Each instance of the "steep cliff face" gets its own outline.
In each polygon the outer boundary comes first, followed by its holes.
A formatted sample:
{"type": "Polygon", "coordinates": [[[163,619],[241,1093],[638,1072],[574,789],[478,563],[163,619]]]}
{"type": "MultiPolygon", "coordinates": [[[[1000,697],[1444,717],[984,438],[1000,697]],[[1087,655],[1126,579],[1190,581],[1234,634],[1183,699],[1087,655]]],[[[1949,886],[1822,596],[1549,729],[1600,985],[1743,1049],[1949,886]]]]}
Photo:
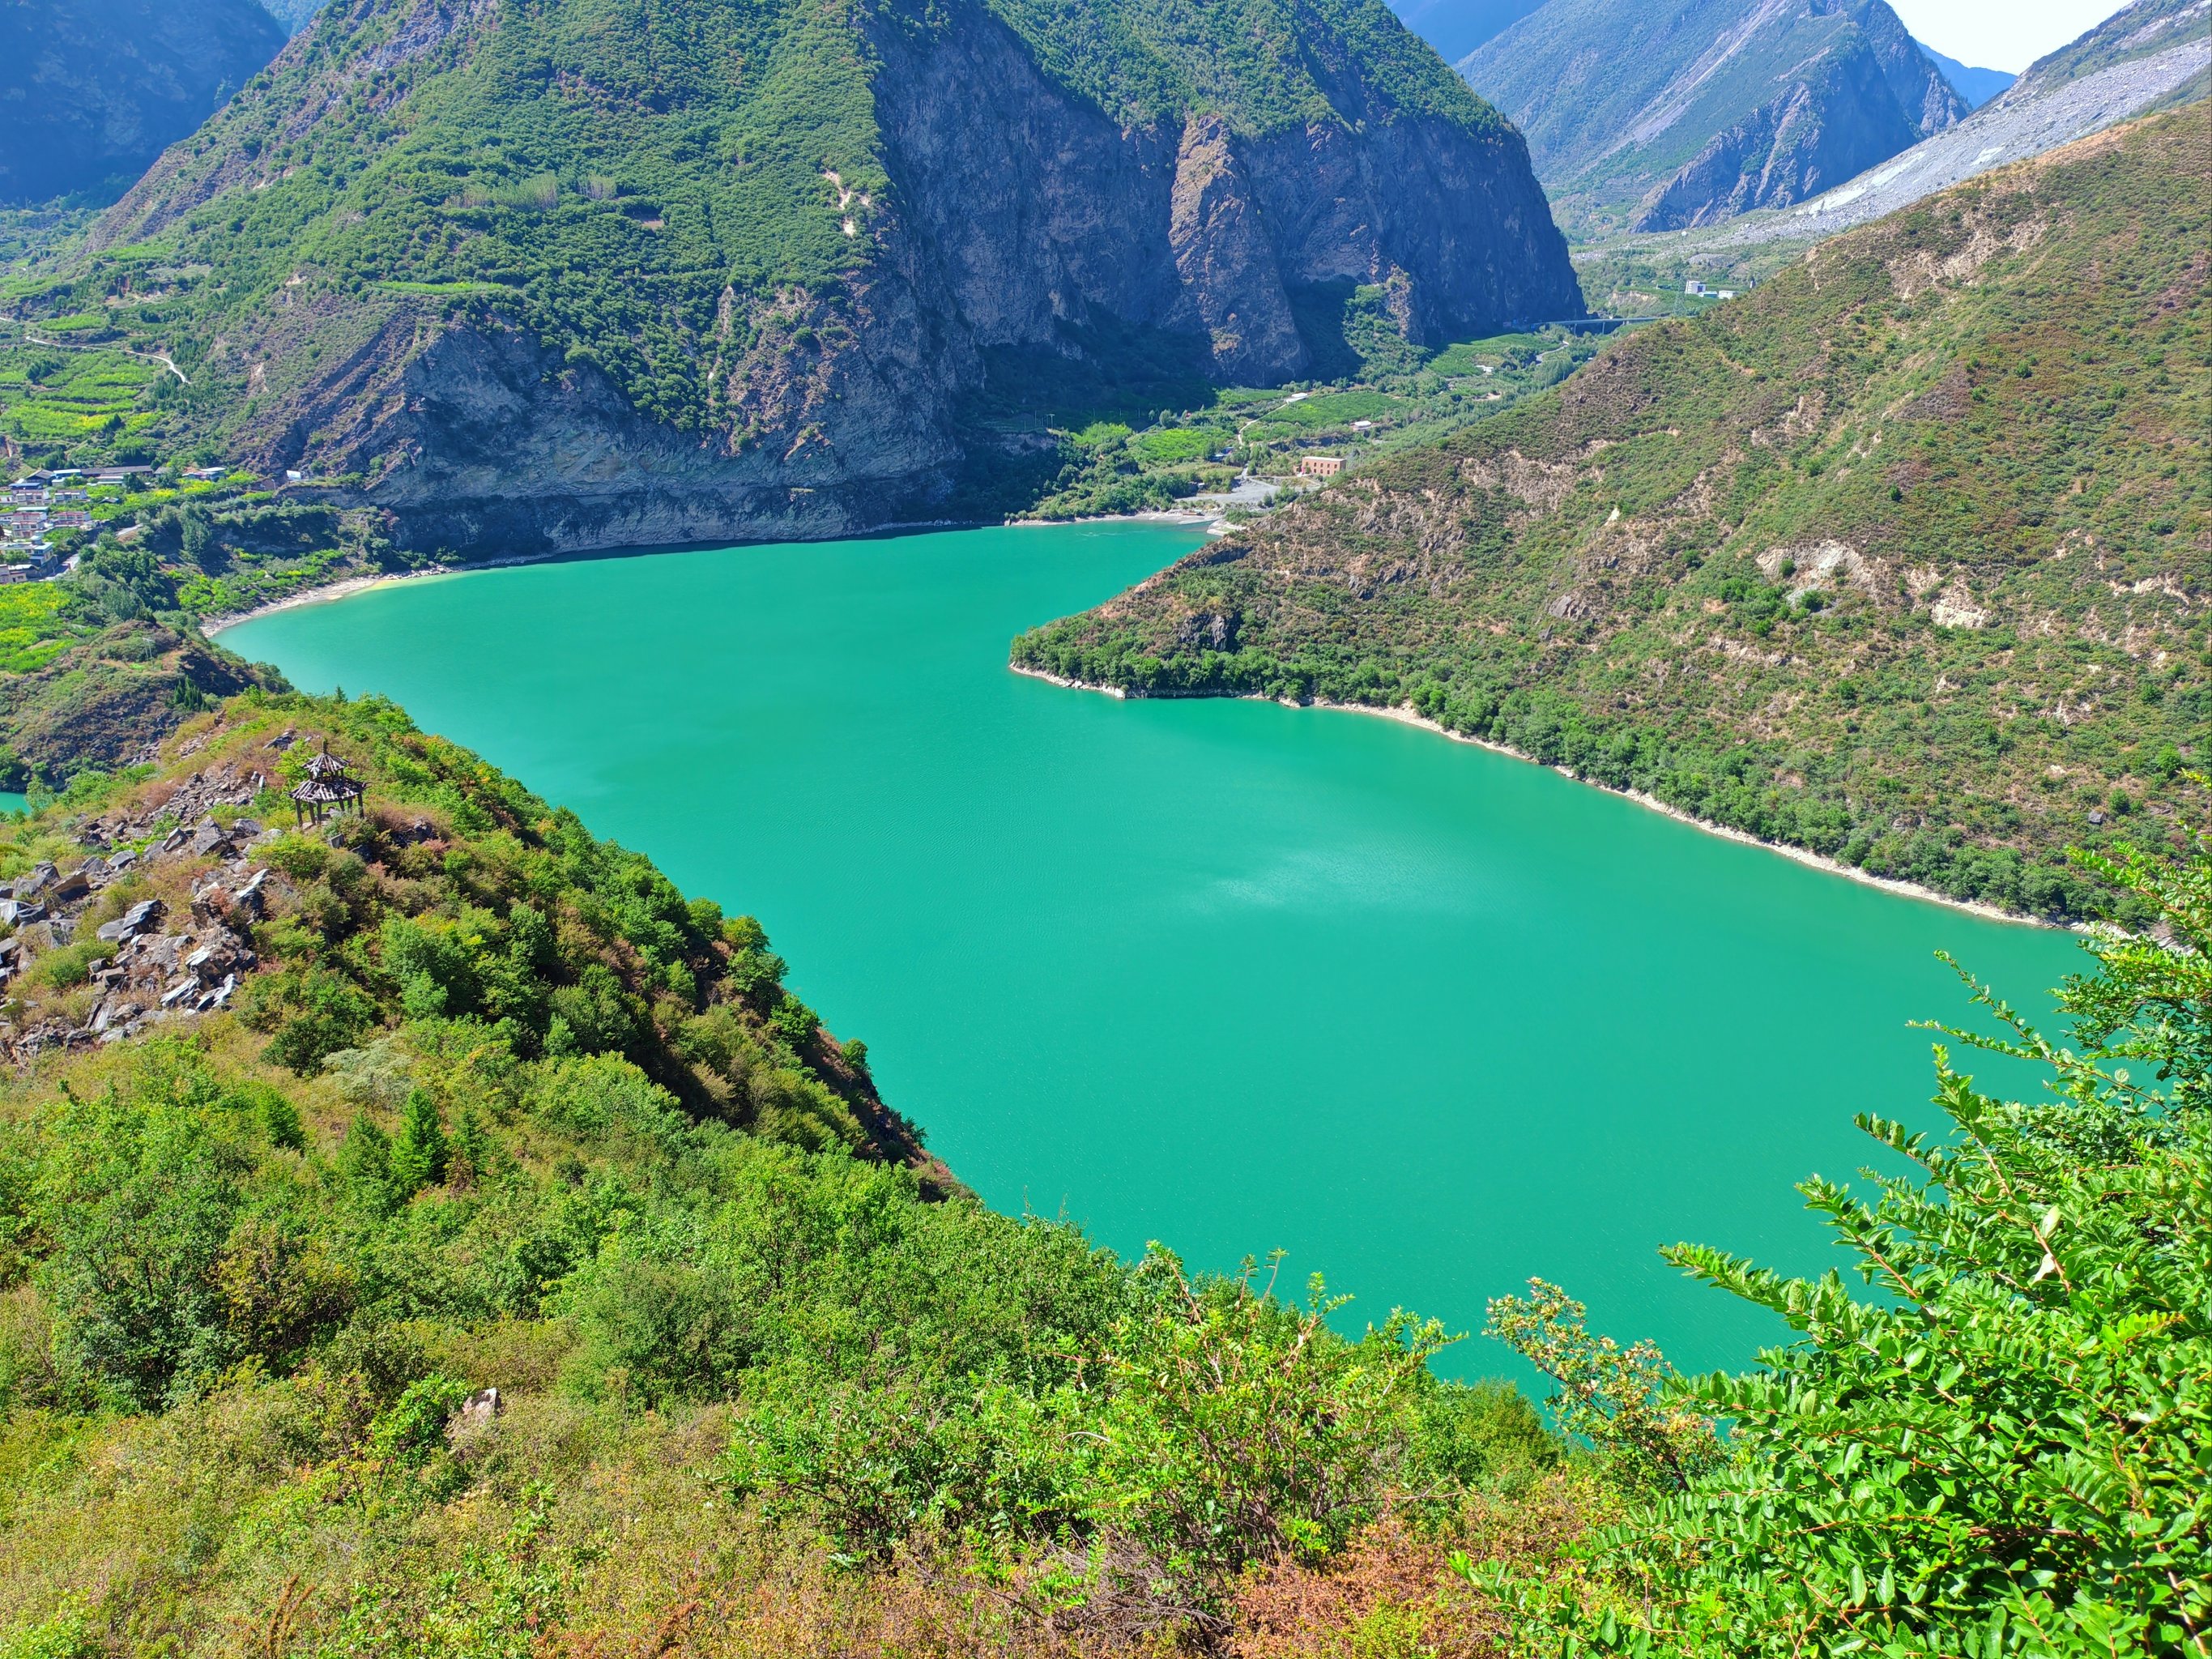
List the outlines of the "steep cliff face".
{"type": "Polygon", "coordinates": [[[1605,0],[1551,0],[1459,64],[1468,82],[1522,126],[1562,223],[1577,234],[1681,227],[1797,201],[1959,122],[1967,106],[1883,0],[1670,0],[1627,11],[1605,0]]]}
{"type": "Polygon", "coordinates": [[[1804,200],[1908,148],[1920,139],[1921,129],[1899,102],[1866,37],[1854,31],[1811,65],[1780,95],[1711,140],[1694,159],[1648,198],[1633,226],[1638,231],[1680,229],[1804,200]]]}
{"type": "Polygon", "coordinates": [[[2045,153],[2136,117],[2180,107],[2212,94],[2212,4],[2206,0],[2136,0],[2068,46],[2037,62],[2014,83],[1964,121],[1802,204],[1789,216],[1766,217],[1729,228],[1711,241],[1716,248],[1829,235],[1870,222],[1989,170],[2045,153]]]}
{"type": "Polygon", "coordinates": [[[475,0],[339,0],[233,113],[170,156],[95,232],[103,258],[160,234],[213,272],[175,344],[226,441],[264,465],[357,478],[349,499],[388,507],[401,541],[463,550],[489,542],[567,548],[720,537],[828,535],[937,513],[1002,443],[960,412],[1013,369],[1030,382],[1119,351],[1222,383],[1272,382],[1307,372],[1315,357],[1300,321],[1359,284],[1386,285],[1406,336],[1428,344],[1580,309],[1580,294],[1520,138],[1373,0],[1337,0],[1278,13],[1270,0],[1191,8],[1176,52],[1141,46],[1138,17],[1109,3],[1072,22],[1027,0],[937,6],[861,5],[830,17],[794,0],[773,21],[714,9],[623,59],[600,25],[608,0],[557,0],[527,15],[475,0]],[[1260,14],[1289,31],[1234,75],[1185,51],[1210,31],[1241,39],[1260,14]]]}
{"type": "Polygon", "coordinates": [[[21,205],[83,191],[111,201],[170,143],[189,133],[278,52],[284,34],[254,0],[51,0],[34,5],[17,2],[0,7],[0,204],[21,205]]]}

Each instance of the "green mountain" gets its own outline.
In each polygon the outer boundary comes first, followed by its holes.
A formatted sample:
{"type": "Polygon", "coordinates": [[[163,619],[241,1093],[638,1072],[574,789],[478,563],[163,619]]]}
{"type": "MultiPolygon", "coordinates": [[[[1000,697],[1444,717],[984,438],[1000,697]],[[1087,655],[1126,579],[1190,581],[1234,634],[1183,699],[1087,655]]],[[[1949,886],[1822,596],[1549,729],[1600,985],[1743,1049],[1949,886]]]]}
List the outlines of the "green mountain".
{"type": "Polygon", "coordinates": [[[1030,0],[822,8],[790,0],[638,7],[611,0],[455,8],[430,0],[343,0],[96,225],[76,262],[17,302],[20,316],[106,316],[114,338],[169,352],[189,386],[163,381],[161,432],[257,465],[346,481],[341,504],[386,511],[410,546],[582,546],[741,535],[817,536],[945,512],[1018,484],[1053,412],[1226,381],[1280,382],[1340,352],[1346,316],[1380,309],[1403,339],[1430,345],[1490,333],[1506,320],[1575,314],[1580,297],[1518,137],[1376,0],[1124,1],[1073,10],[1030,0]]]}
{"type": "Polygon", "coordinates": [[[1604,0],[1551,0],[1458,64],[1468,81],[1521,126],[1561,223],[1579,238],[1624,229],[1666,230],[1706,223],[1811,197],[1961,119],[1968,107],[1883,0],[1674,0],[1626,10],[1604,0]]]}
{"type": "Polygon", "coordinates": [[[1401,708],[1716,823],[2006,908],[2069,915],[2095,902],[2060,863],[2062,848],[2127,835],[2163,840],[2203,808],[2181,769],[2206,765],[2212,721],[2212,647],[2203,614],[2212,577],[2212,309],[2206,293],[2212,198],[2201,184],[2212,118],[2201,105],[1998,172],[1820,246],[1770,283],[1692,320],[1656,325],[1616,340],[1564,386],[1447,442],[1355,474],[1097,610],[1018,639],[1018,664],[1145,695],[1255,694],[1401,708]]]}
{"type": "Polygon", "coordinates": [[[111,202],[133,182],[168,144],[190,134],[276,55],[284,36],[254,0],[43,0],[36,5],[18,0],[0,9],[0,205],[19,206],[73,195],[111,202]]]}

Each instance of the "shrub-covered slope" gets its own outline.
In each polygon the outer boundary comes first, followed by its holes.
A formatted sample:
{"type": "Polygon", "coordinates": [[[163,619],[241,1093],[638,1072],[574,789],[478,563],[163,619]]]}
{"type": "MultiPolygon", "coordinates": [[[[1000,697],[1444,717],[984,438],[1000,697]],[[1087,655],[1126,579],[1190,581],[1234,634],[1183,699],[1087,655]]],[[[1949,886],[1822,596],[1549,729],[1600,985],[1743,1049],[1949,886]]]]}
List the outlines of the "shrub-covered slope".
{"type": "Polygon", "coordinates": [[[2212,727],[2212,456],[2211,200],[2201,167],[2212,125],[2202,107],[2113,132],[1976,182],[1821,246],[1771,284],[1694,320],[1656,325],[1616,342],[1560,389],[1442,446],[1386,463],[1202,552],[1103,607],[1018,639],[1017,663],[1145,694],[1254,693],[1413,707],[1457,732],[1498,741],[1613,787],[1639,788],[1697,816],[2005,908],[2067,915],[2090,901],[2056,861],[2066,844],[2161,831],[2187,797],[2178,769],[2203,763],[2212,727]]]}
{"type": "Polygon", "coordinates": [[[168,144],[191,133],[270,62],[282,46],[285,34],[254,0],[46,0],[0,7],[0,205],[22,205],[72,195],[108,203],[122,194],[168,144]]]}
{"type": "Polygon", "coordinates": [[[1492,1304],[1490,1329],[1557,1382],[1554,1433],[1511,1388],[1442,1384],[1425,1366],[1445,1334],[1400,1313],[1358,1334],[1318,1285],[1294,1297],[1260,1269],[1194,1278],[1164,1248],[1124,1264],[1062,1223],[993,1214],[926,1164],[866,1085],[864,1054],[833,1042],[787,989],[765,940],[386,706],[248,696],[198,720],[146,775],[84,780],[40,817],[0,827],[12,1062],[0,1079],[0,1653],[509,1659],[617,1655],[1492,1659],[1532,1651],[1735,1659],[1872,1650],[1903,1655],[2194,1653],[2212,1620],[2206,1425],[2212,861],[2101,869],[2134,890],[2157,937],[2103,939],[2064,999],[2069,1047],[2020,1034],[2057,1091],[2022,1106],[1941,1068],[1942,1138],[1863,1119],[1904,1178],[1804,1190],[1875,1293],[1780,1279],[1714,1249],[1675,1247],[1678,1265],[1778,1314],[1792,1335],[1745,1376],[1678,1378],[1653,1348],[1598,1337],[1556,1286],[1492,1304]],[[325,742],[369,783],[366,813],[301,833],[253,823],[325,742]],[[195,992],[69,1042],[87,1011],[172,977],[195,992]],[[211,957],[232,989],[204,1009],[211,957]]]}
{"type": "Polygon", "coordinates": [[[212,988],[234,968],[243,976],[224,1006],[267,1040],[264,1057],[307,1077],[402,1018],[477,1019],[514,1058],[618,1056],[688,1111],[796,1141],[921,1164],[918,1140],[874,1096],[861,1048],[836,1043],[781,981],[785,967],[750,920],[726,921],[711,902],[686,902],[647,860],[605,843],[460,749],[419,732],[388,703],[323,704],[264,694],[198,717],[167,743],[166,764],[78,776],[57,805],[15,835],[15,862],[50,874],[16,884],[15,897],[46,913],[20,921],[3,1019],[7,1040],[21,1053],[81,1048],[109,1033],[136,1034],[204,1000],[167,996],[187,979],[212,988]],[[367,787],[367,809],[295,834],[288,791],[319,748],[332,745],[367,787]],[[195,944],[251,952],[246,962],[185,965],[195,944]],[[141,926],[102,939],[100,928],[151,902],[141,926]],[[80,866],[86,878],[64,897],[55,877],[80,866]]]}
{"type": "Polygon", "coordinates": [[[1671,230],[1804,199],[1958,122],[1968,107],[1883,0],[1753,4],[1752,0],[1680,0],[1626,9],[1606,0],[1551,0],[1459,63],[1462,74],[1522,127],[1561,223],[1580,236],[1626,229],[1671,230]]]}
{"type": "Polygon", "coordinates": [[[167,435],[220,443],[229,457],[342,480],[412,545],[639,544],[720,534],[821,534],[923,514],[991,488],[1003,447],[968,405],[997,385],[1112,375],[1270,382],[1306,373],[1358,289],[1387,294],[1394,328],[1430,345],[1578,310],[1579,295],[1518,137],[1376,0],[1137,1],[1072,9],[1017,0],[832,4],[766,0],[635,7],[606,0],[348,0],[328,8],[220,118],[172,152],[93,230],[89,252],[17,301],[23,317],[105,315],[118,336],[170,351],[188,384],[161,382],[167,435]]]}
{"type": "Polygon", "coordinates": [[[1440,1635],[1494,1629],[1471,1595],[1431,1608],[1461,1505],[1540,1488],[1532,1525],[1566,1524],[1561,1447],[1510,1388],[1443,1385],[1424,1366],[1443,1334],[1404,1316],[1353,1341],[1322,1322],[1334,1303],[1271,1293],[1268,1273],[1193,1281],[1164,1251],[1125,1265],[1060,1223],[996,1215],[975,1204],[875,1094],[861,1045],[836,1042],[789,988],[765,938],[384,705],[250,696],[199,718],[144,773],[83,778],[40,817],[0,827],[7,1073],[0,1074],[0,1652],[234,1651],[241,1628],[256,1650],[473,1658],[555,1652],[1113,1651],[1288,1617],[1307,1573],[1380,1523],[1353,1558],[1397,1549],[1353,1614],[1408,1583],[1440,1635]],[[295,830],[280,792],[326,748],[368,784],[365,811],[295,830]],[[1273,1603],[1239,1613],[1246,1569],[1274,1575],[1273,1603]]]}

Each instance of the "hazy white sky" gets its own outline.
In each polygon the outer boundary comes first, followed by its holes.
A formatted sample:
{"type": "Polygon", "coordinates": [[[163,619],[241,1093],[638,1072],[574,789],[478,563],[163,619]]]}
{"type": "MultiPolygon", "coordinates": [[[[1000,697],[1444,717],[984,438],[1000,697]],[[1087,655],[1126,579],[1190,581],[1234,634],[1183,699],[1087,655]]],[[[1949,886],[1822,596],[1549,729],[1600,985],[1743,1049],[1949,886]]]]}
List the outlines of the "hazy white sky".
{"type": "Polygon", "coordinates": [[[2039,58],[2070,41],[2121,8],[2124,0],[1890,0],[1893,9],[1918,40],[1970,65],[2018,72],[2039,58]]]}

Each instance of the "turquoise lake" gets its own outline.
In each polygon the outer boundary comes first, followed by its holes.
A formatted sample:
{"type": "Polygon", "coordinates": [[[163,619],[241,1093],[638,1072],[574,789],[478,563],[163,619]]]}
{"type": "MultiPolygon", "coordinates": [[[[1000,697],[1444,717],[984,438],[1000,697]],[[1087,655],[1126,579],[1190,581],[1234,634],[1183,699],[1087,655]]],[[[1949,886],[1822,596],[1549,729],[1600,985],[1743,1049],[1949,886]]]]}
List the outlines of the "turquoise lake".
{"type": "MultiPolygon", "coordinates": [[[[1863,1109],[1931,1125],[1929,1036],[1907,1022],[1969,1012],[1945,949],[2028,1008],[2081,959],[2071,939],[1893,896],[1706,834],[1547,770],[1383,720],[1247,702],[1123,702],[1013,675],[1005,659],[1016,631],[1105,599],[1196,544],[1196,533],[1164,526],[1007,529],[561,562],[408,582],[243,623],[222,641],[315,690],[379,691],[660,864],[683,888],[762,919],[799,992],[841,1037],[865,1037],[878,1083],[952,1167],[995,1206],[1070,1216],[1125,1252],[1158,1237],[1206,1267],[1283,1248],[1297,1275],[1319,1267],[1371,1318],[1400,1304],[1476,1331],[1487,1298],[1540,1273],[1589,1303],[1593,1323],[1625,1340],[1651,1335],[1686,1368],[1741,1362],[1780,1328],[1667,1268],[1656,1247],[1695,1238],[1801,1271],[1841,1265],[1792,1188],[1810,1173],[1848,1176],[1873,1151],[1850,1122],[1863,1109]]],[[[1446,1354],[1444,1370],[1506,1372],[1507,1355],[1478,1337],[1446,1354]]]]}

